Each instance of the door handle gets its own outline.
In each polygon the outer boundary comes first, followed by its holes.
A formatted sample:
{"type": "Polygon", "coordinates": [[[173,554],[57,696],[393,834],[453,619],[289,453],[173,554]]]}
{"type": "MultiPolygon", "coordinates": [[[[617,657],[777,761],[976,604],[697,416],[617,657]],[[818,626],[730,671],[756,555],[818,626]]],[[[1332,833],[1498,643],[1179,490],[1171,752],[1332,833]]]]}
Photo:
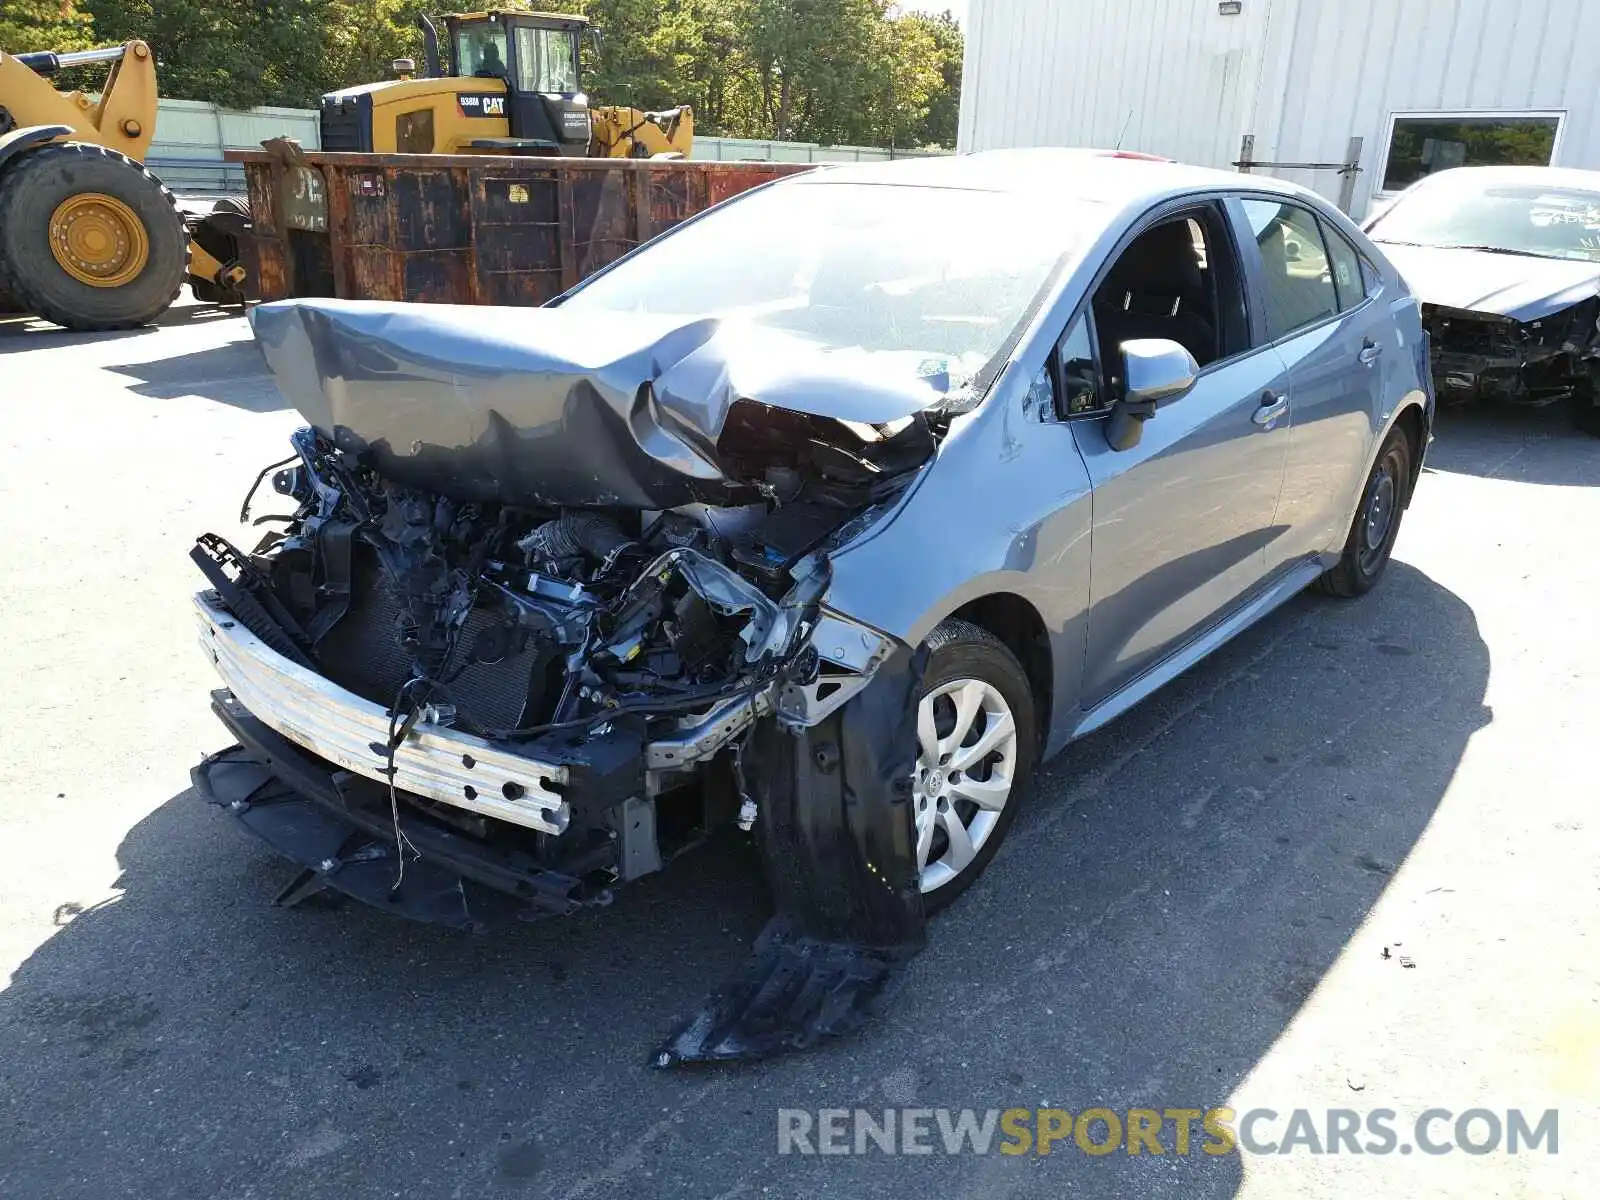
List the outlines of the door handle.
{"type": "Polygon", "coordinates": [[[1260,405],[1252,416],[1252,421],[1258,426],[1269,429],[1289,410],[1289,398],[1285,395],[1276,394],[1269,391],[1262,396],[1260,405]]]}
{"type": "Polygon", "coordinates": [[[1370,366],[1378,360],[1382,353],[1383,347],[1369,339],[1364,342],[1363,347],[1358,355],[1358,359],[1361,364],[1370,366]]]}

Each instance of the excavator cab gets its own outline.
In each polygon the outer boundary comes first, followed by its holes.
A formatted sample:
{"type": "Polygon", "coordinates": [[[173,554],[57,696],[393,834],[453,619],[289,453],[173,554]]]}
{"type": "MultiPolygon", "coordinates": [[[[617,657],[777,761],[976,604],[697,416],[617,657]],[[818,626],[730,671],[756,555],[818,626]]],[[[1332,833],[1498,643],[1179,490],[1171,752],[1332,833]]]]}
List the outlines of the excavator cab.
{"type": "Polygon", "coordinates": [[[547,155],[583,157],[687,158],[693,142],[693,113],[686,105],[659,112],[644,112],[624,106],[591,107],[583,88],[579,51],[584,38],[599,39],[583,16],[522,12],[479,12],[445,16],[445,38],[427,16],[420,16],[426,67],[418,78],[401,68],[400,78],[350,87],[322,97],[321,150],[334,152],[547,155]]]}
{"type": "Polygon", "coordinates": [[[581,87],[579,49],[589,24],[582,16],[493,12],[455,15],[446,18],[452,76],[484,81],[484,89],[464,88],[457,93],[460,118],[466,121],[504,119],[508,128],[505,136],[487,131],[466,141],[466,148],[481,151],[586,156],[591,134],[589,105],[581,87]],[[493,88],[493,83],[504,84],[503,92],[493,88]]]}
{"type": "Polygon", "coordinates": [[[444,47],[437,29],[426,16],[418,18],[424,37],[425,69],[420,78],[402,71],[402,78],[359,85],[323,96],[320,137],[324,151],[379,153],[443,153],[587,156],[592,134],[589,102],[580,85],[579,44],[589,27],[584,17],[542,13],[480,12],[446,16],[444,47]]]}

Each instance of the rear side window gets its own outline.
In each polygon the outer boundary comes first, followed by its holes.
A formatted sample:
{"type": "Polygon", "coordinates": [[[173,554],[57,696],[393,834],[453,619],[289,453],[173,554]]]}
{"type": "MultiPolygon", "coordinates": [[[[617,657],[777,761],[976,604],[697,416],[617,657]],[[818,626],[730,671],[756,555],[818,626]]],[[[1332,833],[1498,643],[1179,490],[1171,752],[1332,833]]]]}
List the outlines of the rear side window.
{"type": "Polygon", "coordinates": [[[1248,198],[1241,202],[1260,254],[1265,292],[1265,316],[1269,341],[1273,341],[1338,314],[1339,299],[1317,220],[1312,212],[1295,204],[1248,198]]]}
{"type": "Polygon", "coordinates": [[[1383,276],[1379,268],[1369,259],[1363,255],[1361,261],[1365,289],[1368,296],[1375,295],[1383,287],[1383,276]]]}
{"type": "Polygon", "coordinates": [[[1329,224],[1323,222],[1329,268],[1336,290],[1340,311],[1347,311],[1360,306],[1370,292],[1363,277],[1363,266],[1360,254],[1346,238],[1329,224]]]}

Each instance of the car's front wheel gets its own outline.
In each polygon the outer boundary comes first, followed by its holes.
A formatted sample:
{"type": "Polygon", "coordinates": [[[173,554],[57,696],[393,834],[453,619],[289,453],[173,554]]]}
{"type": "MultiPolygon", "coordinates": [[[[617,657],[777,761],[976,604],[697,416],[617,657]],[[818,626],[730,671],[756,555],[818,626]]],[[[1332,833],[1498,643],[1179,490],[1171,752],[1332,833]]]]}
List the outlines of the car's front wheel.
{"type": "Polygon", "coordinates": [[[913,774],[913,806],[920,883],[927,911],[941,910],[963,892],[992,860],[1016,816],[1021,792],[1031,774],[1037,751],[1035,707],[1028,678],[1012,652],[988,631],[964,621],[947,620],[928,637],[929,658],[917,712],[918,755],[913,774]]]}

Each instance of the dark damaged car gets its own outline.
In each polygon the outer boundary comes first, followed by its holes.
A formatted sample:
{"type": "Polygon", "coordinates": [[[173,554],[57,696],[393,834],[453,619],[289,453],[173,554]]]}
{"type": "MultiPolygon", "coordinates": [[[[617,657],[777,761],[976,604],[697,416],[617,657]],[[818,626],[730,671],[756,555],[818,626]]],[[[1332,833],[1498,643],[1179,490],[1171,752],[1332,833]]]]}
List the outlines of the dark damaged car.
{"type": "Polygon", "coordinates": [[[1458,168],[1431,175],[1406,191],[1368,226],[1369,233],[1399,269],[1420,302],[1432,345],[1432,368],[1440,403],[1486,402],[1535,407],[1569,404],[1577,427],[1600,437],[1600,172],[1534,167],[1458,168]]]}
{"type": "Polygon", "coordinates": [[[238,742],[196,768],[198,788],[302,869],[280,898],[288,904],[328,887],[405,916],[462,927],[596,906],[726,825],[756,838],[776,911],[748,964],[666,1043],[658,1062],[757,1056],[844,1032],[880,1005],[922,939],[925,915],[966,889],[1000,848],[1036,763],[1124,711],[1311,583],[1355,597],[1382,576],[1428,442],[1432,413],[1419,311],[1397,274],[1359,231],[1313,195],[1285,184],[1109,156],[1037,150],[814,173],[752,192],[675,229],[540,311],[304,301],[261,306],[253,328],[285,395],[309,421],[262,479],[289,506],[248,553],[210,534],[193,551],[211,586],[195,598],[201,642],[224,680],[213,707],[238,742]]]}

